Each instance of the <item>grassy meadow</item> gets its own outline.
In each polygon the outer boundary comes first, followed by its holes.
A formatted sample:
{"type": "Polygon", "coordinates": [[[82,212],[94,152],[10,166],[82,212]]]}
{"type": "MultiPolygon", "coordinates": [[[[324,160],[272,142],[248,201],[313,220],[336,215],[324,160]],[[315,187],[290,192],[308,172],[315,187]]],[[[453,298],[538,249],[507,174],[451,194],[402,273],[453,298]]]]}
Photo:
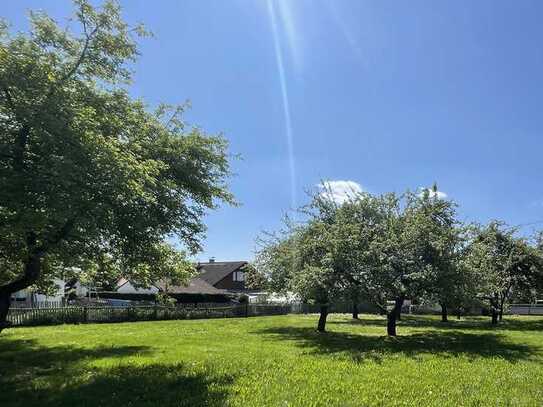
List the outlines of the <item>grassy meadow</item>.
{"type": "Polygon", "coordinates": [[[377,316],[362,316],[360,321],[353,321],[346,315],[330,316],[326,335],[315,332],[316,315],[291,315],[272,317],[171,321],[22,328],[5,330],[0,336],[0,407],[63,406],[322,406],[543,406],[543,318],[509,317],[497,328],[491,328],[487,318],[472,318],[444,323],[433,317],[404,317],[399,326],[397,339],[385,337],[385,320],[377,316]]]}

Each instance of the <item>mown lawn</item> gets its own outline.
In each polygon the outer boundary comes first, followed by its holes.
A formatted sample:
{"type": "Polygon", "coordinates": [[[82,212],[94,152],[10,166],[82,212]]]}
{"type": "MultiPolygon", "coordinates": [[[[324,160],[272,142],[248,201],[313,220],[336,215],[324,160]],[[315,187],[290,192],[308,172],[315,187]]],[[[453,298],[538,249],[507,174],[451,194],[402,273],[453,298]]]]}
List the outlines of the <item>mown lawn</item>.
{"type": "Polygon", "coordinates": [[[400,324],[398,338],[385,338],[384,320],[376,316],[364,316],[360,322],[354,322],[347,316],[331,316],[327,334],[319,334],[314,331],[316,316],[291,316],[211,320],[150,322],[9,329],[0,335],[0,406],[222,406],[395,406],[399,405],[446,406],[543,406],[543,318],[508,318],[500,328],[491,329],[487,319],[476,318],[444,324],[431,317],[407,317],[400,324]]]}

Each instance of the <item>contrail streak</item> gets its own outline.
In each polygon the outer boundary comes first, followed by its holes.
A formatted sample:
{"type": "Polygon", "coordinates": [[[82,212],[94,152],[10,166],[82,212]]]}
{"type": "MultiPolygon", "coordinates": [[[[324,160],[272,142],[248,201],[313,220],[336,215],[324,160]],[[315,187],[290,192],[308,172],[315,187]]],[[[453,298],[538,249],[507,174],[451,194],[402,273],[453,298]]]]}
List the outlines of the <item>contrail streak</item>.
{"type": "Polygon", "coordinates": [[[353,33],[349,30],[337,7],[337,2],[333,1],[326,0],[323,2],[325,6],[329,11],[329,13],[339,28],[346,41],[352,50],[355,54],[357,58],[363,61],[363,54],[361,49],[353,33]]]}
{"type": "Polygon", "coordinates": [[[291,201],[292,209],[297,208],[296,189],[296,173],[293,143],[291,117],[289,100],[286,81],[285,71],[281,47],[279,39],[277,21],[275,9],[273,4],[273,0],[268,0],[268,8],[272,29],[277,66],[278,70],[284,114],[285,127],[290,174],[291,194],[291,201]]]}

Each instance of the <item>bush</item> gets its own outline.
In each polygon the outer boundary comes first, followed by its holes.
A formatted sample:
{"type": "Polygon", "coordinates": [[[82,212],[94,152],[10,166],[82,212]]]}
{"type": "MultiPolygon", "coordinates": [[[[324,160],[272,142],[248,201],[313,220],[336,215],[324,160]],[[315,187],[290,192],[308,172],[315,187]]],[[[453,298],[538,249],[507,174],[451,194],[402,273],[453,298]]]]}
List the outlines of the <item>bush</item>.
{"type": "Polygon", "coordinates": [[[175,306],[176,302],[177,302],[176,299],[165,293],[160,292],[156,294],[155,295],[155,300],[157,304],[165,306],[175,306]]]}
{"type": "Polygon", "coordinates": [[[242,294],[238,296],[237,301],[241,304],[247,304],[249,301],[249,297],[247,295],[243,294],[242,294]]]}

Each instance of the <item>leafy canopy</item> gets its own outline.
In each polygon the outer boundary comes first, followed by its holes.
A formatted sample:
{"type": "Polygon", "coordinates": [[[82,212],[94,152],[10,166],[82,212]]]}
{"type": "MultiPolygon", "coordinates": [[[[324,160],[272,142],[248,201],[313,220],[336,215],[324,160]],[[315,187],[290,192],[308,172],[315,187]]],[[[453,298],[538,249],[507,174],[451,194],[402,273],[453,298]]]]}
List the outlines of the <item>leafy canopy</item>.
{"type": "Polygon", "coordinates": [[[138,55],[136,37],[149,35],[141,26],[131,27],[121,19],[119,4],[108,0],[99,9],[86,0],[76,0],[72,27],[63,28],[44,13],[31,13],[31,33],[11,33],[5,23],[0,26],[0,192],[0,285],[20,281],[16,288],[36,281],[36,273],[29,274],[25,267],[32,259],[41,261],[40,279],[64,266],[82,266],[103,257],[104,253],[114,258],[122,272],[145,284],[156,273],[185,273],[190,267],[164,242],[166,238],[176,236],[190,252],[197,251],[205,229],[202,218],[206,210],[215,208],[219,202],[235,203],[225,184],[230,174],[226,140],[220,136],[208,135],[198,128],[187,127],[182,119],[185,106],[160,105],[154,112],[141,100],[131,98],[127,89],[131,79],[130,65],[138,55]]]}
{"type": "Polygon", "coordinates": [[[401,297],[415,298],[431,292],[439,279],[444,279],[454,271],[455,252],[459,237],[455,228],[456,224],[454,203],[439,199],[437,195],[406,193],[400,197],[395,194],[373,195],[363,192],[354,194],[345,202],[338,204],[321,193],[313,194],[311,204],[303,211],[307,216],[305,223],[287,226],[285,233],[268,242],[259,253],[262,269],[268,271],[272,286],[297,292],[304,298],[324,302],[342,295],[346,297],[362,297],[385,311],[389,300],[401,297]]]}
{"type": "Polygon", "coordinates": [[[508,301],[514,292],[518,294],[523,291],[532,289],[541,286],[543,265],[543,257],[541,251],[532,245],[525,239],[516,237],[516,230],[494,220],[487,225],[476,229],[466,253],[465,260],[466,267],[471,268],[478,281],[478,297],[486,301],[492,308],[503,310],[504,303],[508,301]]]}

